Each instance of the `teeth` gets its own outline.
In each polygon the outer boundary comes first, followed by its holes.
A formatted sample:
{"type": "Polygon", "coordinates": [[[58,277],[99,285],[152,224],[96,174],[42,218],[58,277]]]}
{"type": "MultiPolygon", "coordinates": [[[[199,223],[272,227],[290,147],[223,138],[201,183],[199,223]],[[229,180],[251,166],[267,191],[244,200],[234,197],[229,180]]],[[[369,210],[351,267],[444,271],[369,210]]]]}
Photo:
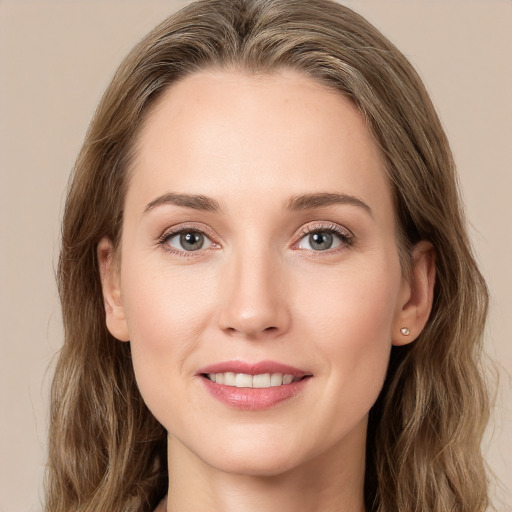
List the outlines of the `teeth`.
{"type": "Polygon", "coordinates": [[[270,386],[279,386],[283,384],[283,378],[282,374],[278,373],[277,373],[270,375],[270,386]]]}
{"type": "Polygon", "coordinates": [[[253,380],[252,376],[246,374],[238,373],[240,374],[236,374],[235,381],[235,386],[238,387],[252,387],[253,385],[253,380]]]}
{"type": "MultiPolygon", "coordinates": [[[[258,375],[254,375],[252,378],[252,387],[257,388],[267,388],[271,386],[271,378],[270,374],[260,374],[258,375]]],[[[282,377],[278,374],[279,380],[279,386],[282,382],[282,377]]]]}
{"type": "Polygon", "coordinates": [[[236,386],[236,378],[235,373],[231,372],[228,372],[224,373],[224,385],[232,386],[236,386]]]}
{"type": "Polygon", "coordinates": [[[271,373],[252,375],[240,373],[236,374],[233,372],[224,372],[226,373],[206,374],[206,377],[213,382],[220,384],[242,388],[266,388],[289,384],[300,380],[300,378],[294,378],[291,374],[271,373]]]}
{"type": "Polygon", "coordinates": [[[283,376],[283,384],[290,384],[292,382],[293,378],[293,376],[288,374],[283,376]]]}

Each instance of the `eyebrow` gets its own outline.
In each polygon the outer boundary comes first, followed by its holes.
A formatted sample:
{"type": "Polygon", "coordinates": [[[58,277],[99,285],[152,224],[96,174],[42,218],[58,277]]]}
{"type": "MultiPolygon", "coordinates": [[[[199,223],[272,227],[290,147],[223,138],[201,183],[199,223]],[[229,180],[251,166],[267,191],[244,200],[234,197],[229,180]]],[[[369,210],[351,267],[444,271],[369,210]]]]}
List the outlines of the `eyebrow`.
{"type": "Polygon", "coordinates": [[[292,196],[287,205],[286,209],[290,211],[299,211],[337,204],[344,205],[350,205],[362,208],[372,215],[372,210],[366,203],[354,196],[345,194],[335,193],[310,193],[312,194],[307,194],[292,196]]]}
{"type": "MultiPolygon", "coordinates": [[[[366,203],[354,196],[345,194],[333,193],[312,193],[292,196],[289,200],[286,206],[286,210],[296,212],[326,206],[338,204],[356,206],[362,208],[372,215],[372,210],[366,203]]],[[[186,208],[211,212],[218,213],[222,212],[219,202],[212,198],[203,195],[171,193],[167,193],[158,197],[147,204],[144,211],[145,213],[157,207],[164,205],[173,205],[186,208]]]]}
{"type": "Polygon", "coordinates": [[[213,212],[221,212],[220,204],[215,200],[206,196],[202,195],[167,193],[146,204],[145,213],[159,206],[166,205],[173,205],[191,209],[213,212]]]}

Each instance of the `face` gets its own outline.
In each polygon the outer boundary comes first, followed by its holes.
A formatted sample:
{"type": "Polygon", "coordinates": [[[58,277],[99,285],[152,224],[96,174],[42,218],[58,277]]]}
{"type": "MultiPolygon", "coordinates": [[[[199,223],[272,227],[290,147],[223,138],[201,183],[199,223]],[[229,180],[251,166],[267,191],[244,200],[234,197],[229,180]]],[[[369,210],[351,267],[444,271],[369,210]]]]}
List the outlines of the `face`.
{"type": "Polygon", "coordinates": [[[411,305],[411,285],[402,275],[397,248],[392,195],[377,147],[359,111],[345,97],[298,73],[289,71],[256,77],[233,71],[207,71],[192,75],[167,90],[149,116],[140,136],[128,189],[119,258],[111,258],[108,240],[100,246],[108,327],[119,340],[130,340],[137,383],[150,410],[169,432],[169,440],[190,455],[214,468],[229,472],[265,475],[278,474],[311,461],[344,456],[351,450],[363,451],[368,413],[383,386],[392,342],[400,343],[400,333],[411,305]]]}

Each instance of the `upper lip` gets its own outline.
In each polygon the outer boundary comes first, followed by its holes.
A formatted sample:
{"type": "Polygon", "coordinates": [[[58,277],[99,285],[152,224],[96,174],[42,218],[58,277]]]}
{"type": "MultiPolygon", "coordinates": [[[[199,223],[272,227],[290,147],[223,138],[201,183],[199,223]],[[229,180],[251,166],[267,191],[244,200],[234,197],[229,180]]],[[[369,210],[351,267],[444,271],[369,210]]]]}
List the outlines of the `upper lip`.
{"type": "Polygon", "coordinates": [[[263,361],[252,363],[236,360],[234,361],[225,361],[212,364],[200,369],[197,373],[198,375],[205,374],[211,374],[231,372],[236,373],[241,373],[250,375],[254,375],[270,373],[277,373],[293,375],[295,377],[301,377],[312,374],[308,372],[289,365],[287,365],[273,361],[263,361]]]}

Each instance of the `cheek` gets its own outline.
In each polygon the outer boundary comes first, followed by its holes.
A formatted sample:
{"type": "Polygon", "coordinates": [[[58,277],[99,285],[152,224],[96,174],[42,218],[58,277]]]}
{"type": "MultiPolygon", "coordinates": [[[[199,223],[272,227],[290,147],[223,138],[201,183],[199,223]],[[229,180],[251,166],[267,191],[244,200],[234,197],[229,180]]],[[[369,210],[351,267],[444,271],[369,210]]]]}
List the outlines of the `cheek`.
{"type": "Polygon", "coordinates": [[[323,335],[328,348],[334,351],[346,344],[356,344],[391,343],[391,331],[397,304],[400,281],[400,269],[397,263],[387,264],[385,259],[383,262],[375,261],[370,265],[354,265],[347,268],[334,269],[330,272],[304,273],[291,295],[295,298],[295,308],[307,314],[303,318],[312,322],[323,335]]]}
{"type": "Polygon", "coordinates": [[[162,404],[172,404],[179,395],[180,387],[190,376],[185,365],[189,357],[196,349],[199,343],[200,335],[208,321],[212,298],[210,294],[204,292],[209,289],[206,279],[191,279],[191,273],[182,273],[161,271],[157,272],[141,270],[145,265],[131,265],[125,261],[125,274],[122,283],[123,304],[126,312],[133,362],[137,383],[145,402],[159,420],[158,411],[162,410],[162,404]]]}
{"type": "Polygon", "coordinates": [[[400,270],[398,265],[382,265],[382,271],[377,263],[368,271],[362,268],[347,272],[332,273],[328,276],[311,276],[311,281],[296,291],[294,295],[302,313],[303,332],[307,333],[306,338],[316,340],[316,357],[327,369],[330,392],[325,395],[344,402],[343,410],[349,410],[353,407],[363,413],[371,407],[380,392],[387,370],[391,346],[391,336],[400,282],[400,270]]]}
{"type": "Polygon", "coordinates": [[[146,260],[123,263],[122,286],[123,305],[125,310],[130,334],[133,342],[144,345],[150,350],[168,349],[174,344],[186,348],[179,340],[194,340],[194,335],[201,330],[206,318],[206,311],[211,308],[213,279],[210,273],[190,268],[177,270],[157,260],[156,264],[153,257],[146,260]]]}

